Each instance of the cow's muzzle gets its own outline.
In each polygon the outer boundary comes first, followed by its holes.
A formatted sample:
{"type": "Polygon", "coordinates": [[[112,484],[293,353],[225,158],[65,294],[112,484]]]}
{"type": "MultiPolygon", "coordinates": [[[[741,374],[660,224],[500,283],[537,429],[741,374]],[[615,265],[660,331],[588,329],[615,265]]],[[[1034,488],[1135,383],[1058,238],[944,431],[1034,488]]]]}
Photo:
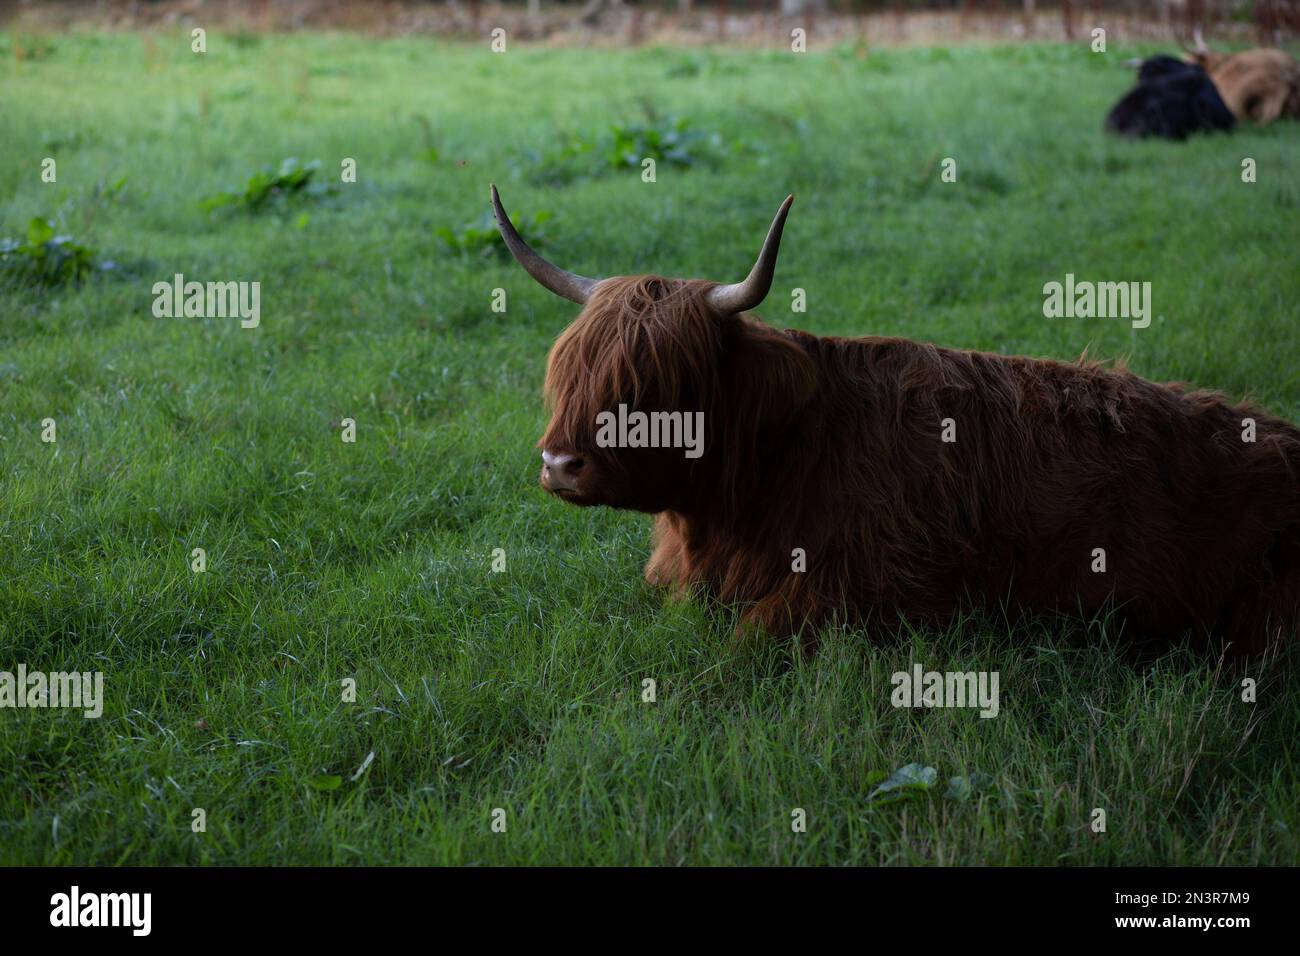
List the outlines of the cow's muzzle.
{"type": "Polygon", "coordinates": [[[583,459],[578,455],[563,453],[558,454],[543,450],[542,454],[543,464],[540,479],[541,486],[548,491],[557,495],[574,494],[579,492],[579,482],[585,464],[583,459]]]}

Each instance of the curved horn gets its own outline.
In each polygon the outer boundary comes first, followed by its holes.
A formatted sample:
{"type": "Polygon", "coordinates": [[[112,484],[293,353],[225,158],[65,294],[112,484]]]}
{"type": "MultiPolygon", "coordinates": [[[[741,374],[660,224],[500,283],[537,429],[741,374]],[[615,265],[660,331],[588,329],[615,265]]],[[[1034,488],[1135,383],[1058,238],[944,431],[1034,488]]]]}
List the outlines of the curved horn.
{"type": "Polygon", "coordinates": [[[720,315],[736,314],[754,308],[761,303],[768,293],[772,282],[784,224],[794,197],[790,195],[786,198],[775,216],[757,260],[747,277],[738,284],[716,286],[708,293],[709,306],[720,315]]]}
{"type": "Polygon", "coordinates": [[[515,229],[501,203],[496,186],[491,184],[491,201],[499,230],[510,252],[522,267],[540,284],[553,293],[579,304],[585,304],[598,281],[563,270],[544,259],[531,249],[515,229]]]}
{"type": "Polygon", "coordinates": [[[1183,39],[1178,39],[1178,44],[1181,50],[1188,54],[1194,54],[1208,52],[1203,40],[1200,27],[1196,27],[1193,32],[1194,44],[1190,45],[1183,39]]]}

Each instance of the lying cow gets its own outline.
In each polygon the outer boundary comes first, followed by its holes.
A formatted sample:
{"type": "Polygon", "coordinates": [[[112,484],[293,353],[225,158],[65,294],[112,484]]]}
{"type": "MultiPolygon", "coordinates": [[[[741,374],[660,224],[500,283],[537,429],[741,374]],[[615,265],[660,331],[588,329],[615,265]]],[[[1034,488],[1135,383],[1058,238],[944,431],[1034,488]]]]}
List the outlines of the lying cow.
{"type": "Polygon", "coordinates": [[[1152,136],[1181,141],[1193,133],[1203,131],[1231,131],[1236,121],[1206,71],[1199,66],[1166,56],[1157,56],[1143,61],[1139,69],[1137,86],[1120,100],[1107,115],[1106,129],[1117,134],[1138,137],[1152,136]]]}
{"type": "Polygon", "coordinates": [[[492,203],[501,233],[514,257],[543,287],[584,307],[551,350],[544,389],[554,414],[541,440],[543,487],[566,502],[640,510],[656,515],[656,545],[644,573],[650,583],[703,592],[744,607],[742,627],[785,636],[831,622],[944,622],[965,606],[1090,614],[1118,605],[1126,639],[1230,644],[1236,651],[1256,651],[1300,618],[1300,429],[1248,403],[1232,404],[1217,393],[1149,382],[1122,369],[951,349],[894,338],[828,338],[772,328],[746,313],[766,298],[791,197],[781,206],[749,277],[735,285],[647,276],[590,279],[561,270],[531,251],[513,227],[493,186],[492,203]],[[663,417],[702,414],[703,438],[693,455],[664,441],[611,441],[608,422],[630,409],[663,417]]]}
{"type": "Polygon", "coordinates": [[[1207,71],[1227,106],[1238,120],[1265,124],[1281,118],[1300,119],[1300,65],[1293,56],[1279,49],[1259,48],[1231,54],[1216,53],[1209,50],[1198,31],[1195,36],[1196,48],[1187,52],[1187,61],[1207,71]]]}

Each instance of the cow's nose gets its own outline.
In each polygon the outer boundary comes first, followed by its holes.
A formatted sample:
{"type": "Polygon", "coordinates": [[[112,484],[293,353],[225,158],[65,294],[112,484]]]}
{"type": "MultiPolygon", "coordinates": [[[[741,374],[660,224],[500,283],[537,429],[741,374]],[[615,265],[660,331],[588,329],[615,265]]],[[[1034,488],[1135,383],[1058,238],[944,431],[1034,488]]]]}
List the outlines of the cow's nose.
{"type": "Polygon", "coordinates": [[[542,479],[545,486],[550,490],[576,490],[578,478],[584,465],[583,459],[577,455],[564,453],[556,454],[543,450],[542,455],[544,465],[542,479]]]}

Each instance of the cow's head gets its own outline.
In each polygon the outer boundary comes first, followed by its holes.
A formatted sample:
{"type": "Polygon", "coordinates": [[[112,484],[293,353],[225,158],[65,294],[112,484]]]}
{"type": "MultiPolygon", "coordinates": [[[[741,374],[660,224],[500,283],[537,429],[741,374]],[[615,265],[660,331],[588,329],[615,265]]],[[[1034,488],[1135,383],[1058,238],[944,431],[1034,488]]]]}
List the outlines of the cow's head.
{"type": "Polygon", "coordinates": [[[541,485],[571,504],[612,506],[650,512],[684,510],[697,503],[709,484],[718,484],[766,430],[789,418],[812,392],[815,372],[810,358],[788,338],[741,313],[760,304],[771,287],[784,222],[794,197],[787,197],[775,216],[755,265],[743,282],[728,285],[647,275],[593,279],[575,275],[548,262],[531,249],[513,227],[493,185],[491,192],[496,221],[509,250],[524,269],[546,289],[583,306],[580,315],[557,339],[549,357],[544,391],[553,417],[538,445],[542,454],[541,485]],[[637,447],[636,412],[644,416],[646,444],[637,447]],[[653,434],[674,447],[647,447],[653,434]]]}
{"type": "Polygon", "coordinates": [[[1208,73],[1212,73],[1216,70],[1229,58],[1229,54],[1220,53],[1210,50],[1204,41],[1200,27],[1194,29],[1194,48],[1183,45],[1184,59],[1187,63],[1199,66],[1208,73]]]}

